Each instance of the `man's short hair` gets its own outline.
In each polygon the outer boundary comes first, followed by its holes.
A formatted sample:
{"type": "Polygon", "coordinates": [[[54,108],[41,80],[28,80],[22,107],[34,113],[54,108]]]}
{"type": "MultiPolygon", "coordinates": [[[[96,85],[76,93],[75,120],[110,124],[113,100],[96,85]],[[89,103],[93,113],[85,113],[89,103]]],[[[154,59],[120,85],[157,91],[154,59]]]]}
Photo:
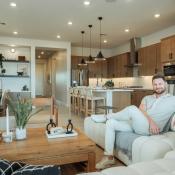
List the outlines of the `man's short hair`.
{"type": "Polygon", "coordinates": [[[164,77],[163,73],[159,73],[155,74],[152,78],[152,81],[156,79],[162,78],[160,79],[163,79],[166,83],[165,75],[164,77]]]}

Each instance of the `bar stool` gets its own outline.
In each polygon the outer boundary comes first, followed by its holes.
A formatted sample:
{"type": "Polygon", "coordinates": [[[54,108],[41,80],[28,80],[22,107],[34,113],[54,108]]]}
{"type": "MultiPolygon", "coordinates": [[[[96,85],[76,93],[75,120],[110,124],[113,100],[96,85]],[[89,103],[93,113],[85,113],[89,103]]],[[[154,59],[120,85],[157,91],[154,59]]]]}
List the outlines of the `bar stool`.
{"type": "Polygon", "coordinates": [[[73,94],[74,98],[73,96],[74,100],[74,113],[78,115],[79,117],[80,109],[79,111],[80,107],[79,105],[80,103],[80,99],[79,88],[77,87],[76,86],[73,90],[73,94]]]}
{"type": "Polygon", "coordinates": [[[105,97],[99,97],[93,96],[92,89],[88,88],[86,90],[87,95],[86,96],[86,116],[93,114],[96,114],[97,112],[96,107],[99,102],[101,102],[102,105],[105,105],[106,102],[105,97]]]}
{"type": "Polygon", "coordinates": [[[70,100],[70,104],[71,112],[74,112],[74,94],[73,90],[74,90],[71,86],[69,89],[70,100]]]}
{"type": "Polygon", "coordinates": [[[86,87],[84,86],[80,88],[79,91],[79,96],[80,94],[79,99],[79,103],[80,109],[79,107],[80,111],[80,115],[83,114],[84,114],[85,117],[86,113],[86,87]]]}

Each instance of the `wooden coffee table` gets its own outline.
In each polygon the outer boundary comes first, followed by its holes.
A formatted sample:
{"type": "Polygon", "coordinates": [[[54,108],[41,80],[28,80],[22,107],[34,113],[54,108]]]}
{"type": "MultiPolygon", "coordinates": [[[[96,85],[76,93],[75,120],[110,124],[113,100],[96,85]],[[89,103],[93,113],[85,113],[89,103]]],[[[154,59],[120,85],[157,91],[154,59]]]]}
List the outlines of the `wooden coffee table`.
{"type": "Polygon", "coordinates": [[[78,131],[78,136],[72,137],[60,138],[52,139],[48,139],[45,134],[45,129],[43,128],[29,128],[27,131],[27,138],[26,140],[18,141],[13,141],[12,143],[8,143],[0,142],[0,157],[8,160],[15,161],[21,161],[30,164],[43,164],[41,165],[50,164],[55,164],[60,165],[79,162],[87,162],[87,171],[90,172],[95,170],[95,143],[92,141],[84,134],[79,130],[76,129],[77,133],[78,131]]]}

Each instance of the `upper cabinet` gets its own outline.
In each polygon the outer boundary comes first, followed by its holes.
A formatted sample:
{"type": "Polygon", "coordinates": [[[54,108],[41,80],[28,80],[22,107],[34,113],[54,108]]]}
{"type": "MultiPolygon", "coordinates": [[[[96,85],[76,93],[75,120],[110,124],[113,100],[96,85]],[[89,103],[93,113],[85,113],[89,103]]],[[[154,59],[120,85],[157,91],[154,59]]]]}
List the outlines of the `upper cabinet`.
{"type": "Polygon", "coordinates": [[[107,60],[103,61],[97,61],[94,63],[92,63],[88,64],[89,73],[89,77],[92,78],[107,78],[107,60]]]}
{"type": "Polygon", "coordinates": [[[140,66],[139,67],[139,75],[142,76],[150,76],[156,73],[157,72],[161,71],[161,67],[160,54],[160,43],[156,43],[158,44],[154,44],[143,48],[140,48],[138,51],[138,62],[142,65],[140,66]]]}
{"type": "Polygon", "coordinates": [[[117,77],[116,76],[116,62],[117,60],[115,56],[113,57],[111,57],[107,59],[107,74],[108,76],[106,77],[111,78],[117,77]]]}
{"type": "Polygon", "coordinates": [[[108,78],[124,77],[130,77],[131,75],[131,71],[132,70],[128,69],[127,65],[129,64],[129,59],[130,55],[128,51],[127,53],[125,53],[115,56],[108,58],[107,60],[108,78]]]}
{"type": "Polygon", "coordinates": [[[71,56],[71,69],[77,69],[78,67],[78,65],[81,61],[82,57],[80,56],[71,56]]]}
{"type": "Polygon", "coordinates": [[[161,40],[161,62],[168,62],[175,61],[175,36],[170,36],[172,37],[165,38],[161,40]]]}
{"type": "Polygon", "coordinates": [[[131,69],[126,66],[129,65],[130,62],[129,58],[130,60],[130,53],[128,52],[126,53],[122,53],[124,54],[117,55],[117,62],[116,66],[117,65],[116,67],[117,77],[130,77],[131,75],[131,69]]]}

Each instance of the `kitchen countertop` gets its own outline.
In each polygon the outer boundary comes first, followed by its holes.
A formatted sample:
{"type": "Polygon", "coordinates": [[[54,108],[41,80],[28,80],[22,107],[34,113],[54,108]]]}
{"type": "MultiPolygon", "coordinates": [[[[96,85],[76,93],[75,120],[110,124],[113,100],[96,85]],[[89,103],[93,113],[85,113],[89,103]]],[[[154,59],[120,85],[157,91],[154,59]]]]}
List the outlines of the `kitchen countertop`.
{"type": "Polygon", "coordinates": [[[118,88],[120,87],[109,88],[97,87],[92,89],[94,92],[94,90],[97,91],[109,91],[107,90],[112,91],[127,91],[142,90],[153,90],[151,89],[140,87],[124,87],[118,88]]]}
{"type": "Polygon", "coordinates": [[[91,90],[100,92],[109,91],[113,91],[111,92],[119,91],[123,91],[130,92],[135,91],[133,89],[123,88],[107,88],[109,89],[105,88],[101,88],[97,87],[99,88],[94,88],[91,90]]]}

